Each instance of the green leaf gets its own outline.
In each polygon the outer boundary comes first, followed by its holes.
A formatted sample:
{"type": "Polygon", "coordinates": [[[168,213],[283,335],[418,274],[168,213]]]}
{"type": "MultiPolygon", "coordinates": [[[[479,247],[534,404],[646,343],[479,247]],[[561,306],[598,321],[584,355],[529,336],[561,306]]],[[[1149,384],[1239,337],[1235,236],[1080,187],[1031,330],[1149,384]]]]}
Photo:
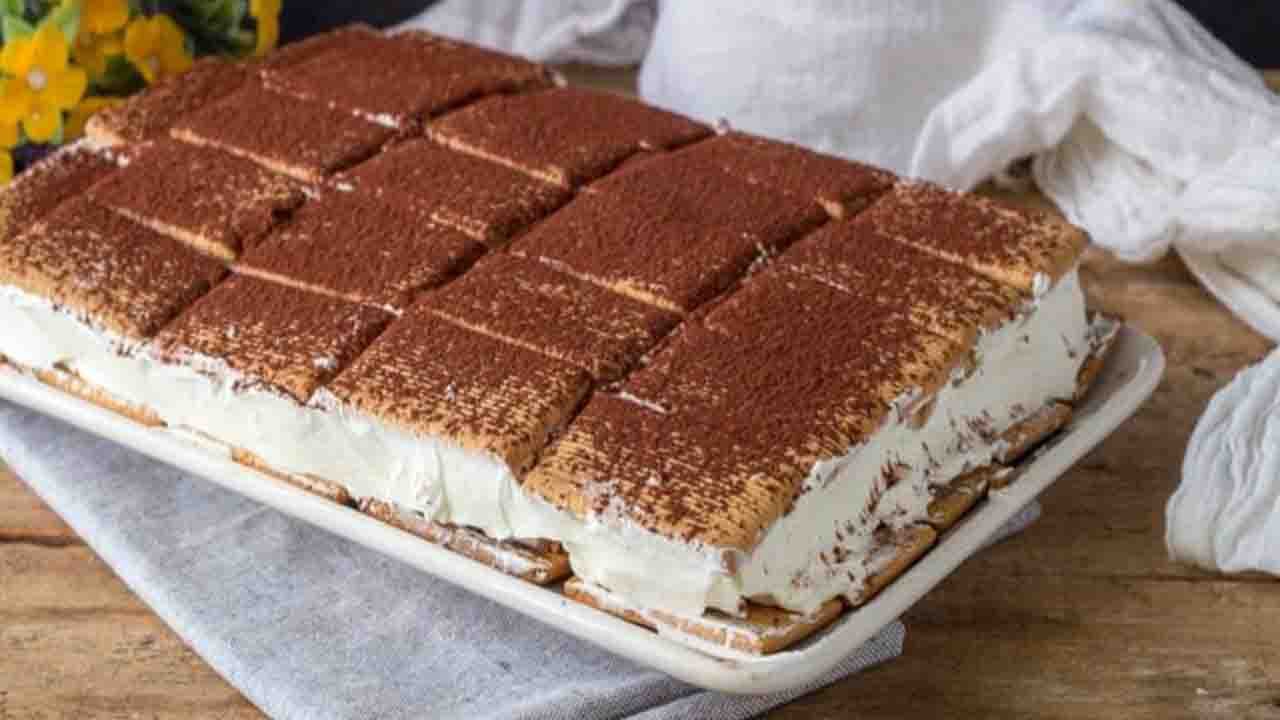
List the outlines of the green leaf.
{"type": "Polygon", "coordinates": [[[123,95],[132,93],[145,87],[145,81],[133,65],[122,54],[109,57],[104,73],[95,79],[94,83],[97,89],[96,94],[123,95]]]}
{"type": "Polygon", "coordinates": [[[43,20],[41,24],[52,23],[58,26],[69,42],[73,42],[78,34],[81,10],[80,0],[68,0],[60,5],[43,20]]]}
{"type": "Polygon", "coordinates": [[[249,5],[248,0],[226,0],[230,22],[229,25],[232,30],[239,29],[248,13],[249,5]]]}
{"type": "Polygon", "coordinates": [[[3,9],[4,15],[17,17],[21,18],[25,12],[25,4],[24,0],[4,0],[3,9]]]}
{"type": "Polygon", "coordinates": [[[64,142],[65,120],[63,113],[58,113],[58,127],[53,137],[49,142],[54,145],[60,145],[64,142]]]}
{"type": "Polygon", "coordinates": [[[35,33],[35,29],[29,24],[19,17],[12,15],[5,15],[2,22],[3,38],[6,44],[16,40],[28,37],[35,33]]]}

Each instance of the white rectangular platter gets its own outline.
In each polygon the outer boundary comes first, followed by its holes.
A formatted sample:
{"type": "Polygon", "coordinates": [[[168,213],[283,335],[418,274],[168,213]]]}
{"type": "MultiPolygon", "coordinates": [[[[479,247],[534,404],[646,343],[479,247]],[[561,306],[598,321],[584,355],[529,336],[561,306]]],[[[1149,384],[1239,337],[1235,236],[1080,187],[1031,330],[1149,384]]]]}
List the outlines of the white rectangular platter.
{"type": "Polygon", "coordinates": [[[390,526],[237,464],[226,454],[170,431],[146,428],[96,406],[53,389],[7,366],[0,368],[0,397],[22,404],[129,447],[376,550],[618,654],[701,687],[735,693],[768,693],[799,687],[821,677],[906,610],[990,539],[1003,525],[1137,410],[1158,384],[1164,368],[1164,355],[1155,340],[1132,328],[1123,327],[1099,379],[1069,426],[1022,466],[1019,478],[1008,488],[993,493],[943,536],[937,546],[869,603],[842,616],[827,629],[793,649],[764,657],[715,657],[566,598],[556,589],[536,586],[430,544],[390,526]]]}

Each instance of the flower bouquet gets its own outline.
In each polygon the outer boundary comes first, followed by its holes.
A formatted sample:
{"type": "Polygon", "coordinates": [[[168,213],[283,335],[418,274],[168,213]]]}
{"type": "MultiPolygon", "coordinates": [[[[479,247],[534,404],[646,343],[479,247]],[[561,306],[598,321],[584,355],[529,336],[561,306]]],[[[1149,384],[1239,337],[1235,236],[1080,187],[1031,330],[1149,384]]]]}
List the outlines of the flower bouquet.
{"type": "Polygon", "coordinates": [[[186,71],[198,55],[217,54],[239,57],[265,54],[275,47],[279,34],[279,17],[283,0],[0,0],[2,47],[0,51],[0,183],[9,181],[14,172],[33,163],[57,146],[82,135],[86,121],[99,110],[144,87],[186,71]]]}

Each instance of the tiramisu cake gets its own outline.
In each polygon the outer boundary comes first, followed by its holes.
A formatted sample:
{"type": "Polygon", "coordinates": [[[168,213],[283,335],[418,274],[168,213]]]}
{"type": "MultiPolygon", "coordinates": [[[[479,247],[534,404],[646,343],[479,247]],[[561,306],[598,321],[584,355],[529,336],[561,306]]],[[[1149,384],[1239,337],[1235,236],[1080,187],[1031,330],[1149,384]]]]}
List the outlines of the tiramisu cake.
{"type": "Polygon", "coordinates": [[[890,582],[991,487],[1010,481],[1019,455],[1062,426],[1097,368],[1105,343],[1088,321],[1076,270],[1085,236],[1060,221],[751,135],[719,130],[614,94],[566,87],[538,64],[424,34],[385,36],[355,26],[292,46],[254,66],[211,61],[92,119],[88,136],[23,175],[0,195],[0,353],[19,370],[155,427],[227,451],[237,460],[533,582],[559,584],[573,598],[720,651],[772,652],[797,641],[890,582]]]}

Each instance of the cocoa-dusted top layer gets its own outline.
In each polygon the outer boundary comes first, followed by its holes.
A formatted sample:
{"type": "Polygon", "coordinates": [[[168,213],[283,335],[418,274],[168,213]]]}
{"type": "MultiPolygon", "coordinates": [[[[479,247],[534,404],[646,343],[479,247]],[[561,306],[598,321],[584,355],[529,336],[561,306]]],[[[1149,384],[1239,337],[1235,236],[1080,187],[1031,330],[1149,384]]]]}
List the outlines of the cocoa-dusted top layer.
{"type": "Polygon", "coordinates": [[[161,138],[181,118],[230,94],[247,82],[251,75],[249,67],[242,63],[235,63],[215,57],[198,59],[186,73],[162,81],[145,92],[133,96],[122,103],[96,113],[87,123],[86,132],[91,139],[105,144],[134,143],[161,138]]]}
{"type": "Polygon", "coordinates": [[[616,94],[584,88],[566,87],[512,96],[498,96],[479,101],[432,124],[427,130],[433,138],[451,147],[507,165],[538,178],[567,187],[576,187],[608,172],[632,154],[642,150],[658,150],[688,143],[710,134],[710,128],[689,119],[616,94]]]}
{"type": "Polygon", "coordinates": [[[117,168],[117,161],[109,151],[91,149],[86,143],[75,143],[62,148],[16,177],[0,191],[0,239],[6,239],[30,227],[53,211],[62,202],[81,193],[117,168]]]}
{"type": "Polygon", "coordinates": [[[378,37],[335,46],[308,59],[282,68],[266,67],[261,76],[270,87],[289,94],[314,99],[400,129],[407,129],[422,119],[481,96],[551,86],[551,76],[540,64],[424,33],[410,32],[388,37],[378,37]]]}
{"type": "Polygon", "coordinates": [[[691,219],[662,212],[661,203],[640,204],[625,195],[584,194],[539,224],[511,246],[512,253],[546,262],[554,267],[623,294],[674,312],[688,312],[731,286],[762,255],[758,240],[750,234],[702,224],[691,219]]]}
{"type": "Polygon", "coordinates": [[[326,32],[310,36],[282,46],[261,60],[256,67],[260,70],[268,69],[281,70],[305,62],[327,52],[339,50],[347,54],[358,54],[365,48],[383,39],[383,35],[373,27],[362,23],[355,23],[326,32]]]}
{"type": "Polygon", "coordinates": [[[757,183],[778,191],[806,197],[818,202],[833,218],[850,218],[894,185],[895,178],[892,173],[856,162],[814,152],[796,145],[738,132],[731,132],[687,148],[682,153],[713,163],[729,173],[753,183],[757,183]]]}
{"type": "Polygon", "coordinates": [[[414,311],[427,310],[462,325],[581,367],[598,379],[611,380],[620,376],[680,320],[675,315],[553,270],[541,263],[507,254],[498,254],[486,259],[460,279],[426,298],[414,311]]]}
{"type": "Polygon", "coordinates": [[[438,285],[463,272],[485,251],[482,244],[457,231],[433,224],[429,218],[406,207],[384,202],[364,193],[328,190],[317,200],[307,203],[285,224],[241,258],[237,270],[337,296],[356,302],[398,310],[405,310],[419,292],[438,285]]]}
{"type": "Polygon", "coordinates": [[[906,307],[874,296],[851,294],[793,273],[771,269],[753,276],[738,290],[689,323],[643,369],[632,374],[622,388],[631,395],[671,412],[716,424],[753,421],[768,416],[790,415],[789,425],[808,434],[821,424],[821,409],[838,402],[845,417],[827,433],[832,448],[842,449],[876,424],[886,406],[884,393],[871,388],[885,389],[891,398],[914,387],[934,388],[943,380],[933,374],[949,368],[958,349],[952,342],[906,323],[906,307]]]}
{"type": "Polygon", "coordinates": [[[339,175],[339,181],[351,184],[359,191],[372,193],[389,202],[405,203],[429,213],[436,222],[459,230],[493,247],[501,246],[513,235],[551,212],[568,200],[569,191],[532,178],[506,167],[447,149],[430,141],[418,139],[401,143],[365,163],[339,175]]]}
{"type": "Polygon", "coordinates": [[[755,277],[699,321],[690,321],[644,368],[632,374],[622,386],[620,400],[594,400],[550,450],[525,485],[553,503],[580,515],[618,513],[654,532],[715,546],[750,549],[763,531],[790,506],[816,461],[841,455],[880,426],[896,399],[913,390],[929,393],[944,383],[960,351],[956,345],[904,322],[898,310],[791,273],[767,271],[755,277]]]}
{"type": "Polygon", "coordinates": [[[104,208],[97,207],[82,196],[66,201],[43,221],[32,226],[19,236],[0,242],[0,284],[12,285],[34,295],[48,299],[121,336],[135,340],[150,339],[163,325],[215,285],[226,274],[223,265],[104,208]]]}
{"type": "Polygon", "coordinates": [[[423,436],[439,436],[470,449],[490,452],[516,470],[524,468],[544,445],[549,433],[566,421],[591,385],[586,373],[566,363],[458,326],[426,312],[411,314],[397,321],[349,368],[327,387],[336,398],[366,413],[423,436]]]}
{"type": "Polygon", "coordinates": [[[859,218],[849,222],[831,223],[795,244],[778,258],[778,265],[807,275],[849,293],[871,297],[886,304],[901,307],[912,321],[921,327],[965,345],[972,344],[980,330],[993,328],[1012,318],[1026,302],[1015,289],[989,279],[961,265],[944,260],[877,232],[874,222],[859,218]]]}
{"type": "Polygon", "coordinates": [[[273,92],[254,83],[178,122],[172,129],[172,135],[185,141],[214,147],[255,161],[270,169],[310,182],[317,182],[330,173],[354,164],[374,154],[393,135],[390,129],[318,103],[273,92]]]}
{"type": "Polygon", "coordinates": [[[760,532],[762,518],[777,518],[787,509],[786,499],[807,474],[795,465],[741,452],[740,438],[654,411],[621,398],[597,392],[565,431],[545,452],[524,480],[523,490],[580,519],[592,518],[609,525],[633,524],[666,537],[718,547],[752,548],[760,532]]]}
{"type": "Polygon", "coordinates": [[[156,338],[157,355],[169,362],[188,363],[201,370],[207,362],[221,363],[243,376],[241,391],[258,387],[280,392],[305,403],[320,385],[334,377],[371,343],[392,317],[386,312],[238,274],[221,283],[162,330],[156,338]]]}
{"type": "Polygon", "coordinates": [[[948,260],[961,263],[979,273],[1028,293],[1034,291],[1036,275],[1043,275],[1054,282],[1075,267],[1087,241],[1082,231],[1044,213],[1020,210],[981,196],[957,193],[925,182],[901,182],[887,195],[868,209],[862,219],[878,232],[948,260]]]}
{"type": "Polygon", "coordinates": [[[196,146],[174,140],[162,140],[139,149],[126,167],[106,178],[88,191],[92,199],[156,230],[188,243],[206,253],[229,260],[279,222],[281,215],[299,205],[305,198],[297,182],[267,170],[250,161],[210,148],[196,146]]]}
{"type": "Polygon", "coordinates": [[[624,199],[652,217],[686,222],[708,230],[715,229],[750,236],[767,252],[777,251],[826,220],[825,214],[806,199],[774,191],[727,174],[706,158],[678,154],[661,154],[592,185],[591,194],[598,193],[624,199]]]}

